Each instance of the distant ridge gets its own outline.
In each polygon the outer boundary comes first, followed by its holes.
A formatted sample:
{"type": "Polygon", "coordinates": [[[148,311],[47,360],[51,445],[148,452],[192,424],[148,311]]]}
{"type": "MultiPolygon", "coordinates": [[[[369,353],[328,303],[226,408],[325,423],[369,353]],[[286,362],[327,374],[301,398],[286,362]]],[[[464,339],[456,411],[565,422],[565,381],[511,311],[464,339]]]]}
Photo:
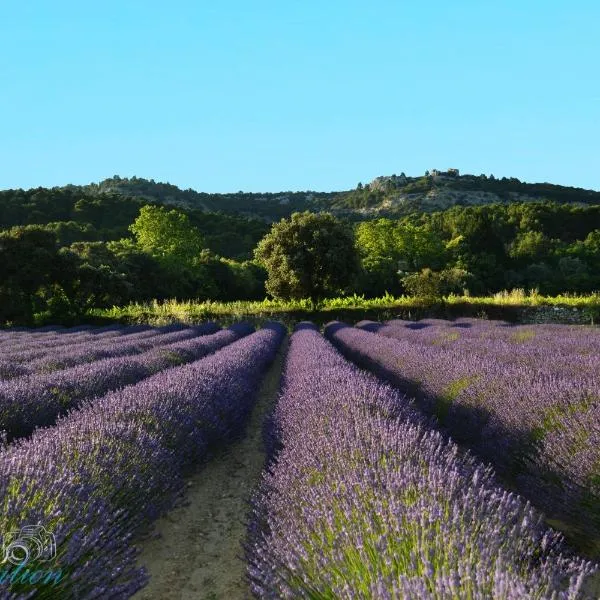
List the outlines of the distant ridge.
{"type": "Polygon", "coordinates": [[[69,188],[80,188],[88,194],[113,193],[208,212],[222,212],[273,221],[287,216],[293,212],[306,210],[319,211],[327,210],[339,215],[357,219],[373,218],[379,216],[400,216],[413,212],[430,212],[444,210],[452,207],[501,203],[544,201],[581,205],[600,204],[600,191],[589,190],[546,183],[527,183],[514,178],[497,179],[492,176],[460,175],[458,169],[443,171],[433,170],[420,177],[408,177],[404,174],[378,177],[366,185],[359,184],[356,189],[336,192],[305,192],[253,193],[241,192],[220,194],[199,192],[192,189],[183,190],[175,185],[136,177],[124,178],[116,176],[88,186],[65,186],[69,188]]]}

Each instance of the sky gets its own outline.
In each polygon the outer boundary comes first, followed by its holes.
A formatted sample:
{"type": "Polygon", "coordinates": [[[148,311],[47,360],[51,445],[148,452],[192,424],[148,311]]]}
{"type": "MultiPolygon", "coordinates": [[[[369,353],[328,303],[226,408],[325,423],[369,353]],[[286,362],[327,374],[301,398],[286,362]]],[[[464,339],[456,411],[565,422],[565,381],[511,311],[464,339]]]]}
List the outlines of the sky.
{"type": "Polygon", "coordinates": [[[532,182],[548,182],[600,190],[600,1],[457,0],[453,2],[416,0],[245,0],[196,1],[106,0],[99,2],[52,0],[0,0],[0,189],[89,183],[116,175],[145,177],[207,192],[314,190],[321,191],[349,189],[383,174],[422,175],[426,170],[456,167],[463,173],[513,177],[532,182]]]}

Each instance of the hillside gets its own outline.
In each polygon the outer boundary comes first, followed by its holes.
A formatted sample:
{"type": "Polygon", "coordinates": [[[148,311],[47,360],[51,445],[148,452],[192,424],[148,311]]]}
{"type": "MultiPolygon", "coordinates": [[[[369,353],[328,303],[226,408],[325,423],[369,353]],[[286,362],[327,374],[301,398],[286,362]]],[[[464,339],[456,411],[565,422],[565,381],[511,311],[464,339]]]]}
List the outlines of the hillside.
{"type": "MultiPolygon", "coordinates": [[[[67,186],[63,188],[40,188],[28,190],[10,190],[0,191],[0,231],[16,226],[41,225],[56,234],[59,245],[67,246],[74,242],[83,241],[88,242],[117,240],[132,235],[128,228],[138,215],[141,207],[145,204],[174,203],[166,201],[158,195],[144,197],[113,192],[90,193],[90,187],[67,186]]],[[[252,249],[268,230],[268,225],[263,219],[247,218],[238,213],[224,214],[189,208],[184,211],[194,226],[198,228],[204,237],[208,248],[222,256],[243,259],[250,258],[252,249]]]]}
{"type": "Polygon", "coordinates": [[[514,178],[495,179],[493,175],[489,176],[460,175],[457,169],[450,169],[445,172],[433,170],[420,177],[406,177],[404,174],[378,177],[365,186],[360,185],[354,190],[341,194],[334,200],[333,205],[338,212],[369,217],[377,215],[384,216],[400,216],[413,212],[429,212],[442,211],[455,206],[475,206],[489,204],[498,204],[549,201],[579,205],[600,204],[600,192],[545,183],[526,183],[514,178]]]}
{"type": "MultiPolygon", "coordinates": [[[[320,223],[316,238],[314,230],[307,239],[284,233],[281,240],[295,240],[290,256],[306,251],[310,260],[299,265],[298,272],[309,281],[317,259],[337,277],[343,263],[357,266],[330,288],[331,295],[358,294],[369,298],[405,294],[428,297],[468,291],[477,296],[515,288],[537,290],[543,294],[590,293],[600,290],[600,192],[533,183],[434,172],[418,179],[399,176],[380,177],[351,191],[331,193],[294,192],[278,194],[204,194],[149,180],[113,178],[94,185],[0,191],[0,321],[31,323],[36,318],[77,318],[88,309],[168,298],[220,301],[261,300],[275,288],[268,288],[269,268],[256,251],[274,221],[300,210],[330,211],[344,218],[337,220],[325,215],[297,215],[305,224],[320,223]],[[315,250],[305,239],[348,240],[344,251],[315,250]],[[332,256],[346,256],[349,261],[333,266],[332,256]],[[325,223],[336,230],[324,237],[325,223]]],[[[304,288],[295,295],[308,298],[312,293],[304,288]]],[[[275,272],[284,261],[277,261],[270,271],[275,272]]],[[[284,231],[290,222],[281,224],[276,230],[284,231]]]]}
{"type": "MultiPolygon", "coordinates": [[[[526,183],[514,178],[497,179],[492,176],[459,175],[455,169],[444,172],[433,171],[421,177],[407,177],[403,174],[377,177],[372,181],[353,190],[330,192],[313,192],[248,193],[208,194],[189,189],[183,190],[174,185],[135,177],[128,179],[117,176],[79,189],[89,194],[114,193],[206,212],[220,212],[262,219],[271,222],[302,210],[321,211],[326,210],[353,220],[360,220],[383,216],[401,216],[414,212],[435,212],[455,206],[470,206],[487,204],[540,201],[546,200],[579,205],[600,204],[600,192],[546,183],[526,183]]],[[[77,186],[67,186],[71,190],[77,186]]]]}
{"type": "Polygon", "coordinates": [[[330,193],[316,192],[248,193],[240,191],[235,193],[213,194],[196,191],[190,188],[183,190],[175,185],[135,177],[131,178],[122,178],[115,176],[99,183],[86,186],[67,186],[68,189],[79,190],[91,195],[116,194],[179,207],[190,210],[200,210],[204,212],[221,212],[227,214],[259,219],[270,222],[289,216],[293,212],[308,210],[314,211],[327,210],[334,206],[334,200],[345,193],[335,192],[330,193]]]}
{"type": "Polygon", "coordinates": [[[356,222],[383,217],[399,218],[406,217],[425,219],[428,215],[454,207],[518,205],[549,201],[570,208],[600,205],[600,192],[544,183],[525,183],[515,179],[462,175],[452,169],[446,172],[433,171],[421,177],[407,177],[403,174],[378,177],[366,185],[359,184],[354,190],[331,192],[232,193],[213,194],[181,189],[175,185],[135,177],[129,178],[114,177],[84,186],[67,185],[63,187],[0,191],[0,231],[16,226],[41,225],[56,233],[60,246],[68,246],[74,242],[105,242],[131,236],[129,228],[144,204],[162,204],[176,207],[186,213],[193,225],[200,230],[209,249],[223,257],[244,260],[251,258],[255,246],[268,230],[270,224],[299,211],[327,211],[345,219],[356,222]]]}

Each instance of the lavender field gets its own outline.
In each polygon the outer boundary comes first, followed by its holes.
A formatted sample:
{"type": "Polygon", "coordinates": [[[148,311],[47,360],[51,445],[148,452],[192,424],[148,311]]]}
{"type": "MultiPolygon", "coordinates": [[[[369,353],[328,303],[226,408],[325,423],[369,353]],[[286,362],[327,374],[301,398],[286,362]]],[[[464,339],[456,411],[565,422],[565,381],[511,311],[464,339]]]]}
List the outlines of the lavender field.
{"type": "Polygon", "coordinates": [[[426,320],[418,323],[395,321],[384,324],[361,322],[354,329],[334,322],[327,327],[327,335],[346,356],[377,374],[417,400],[419,407],[427,414],[435,416],[439,424],[458,441],[489,461],[506,481],[560,524],[591,553],[600,554],[600,345],[600,330],[559,325],[515,326],[487,321],[463,320],[456,322],[426,320]]]}
{"type": "Polygon", "coordinates": [[[505,323],[464,319],[456,321],[330,323],[323,334],[311,323],[298,324],[288,340],[284,326],[271,322],[256,330],[243,322],[224,329],[217,324],[21,330],[0,330],[0,533],[1,539],[0,598],[263,598],[600,599],[598,560],[600,556],[600,407],[598,381],[600,330],[571,326],[511,326],[505,323]]]}

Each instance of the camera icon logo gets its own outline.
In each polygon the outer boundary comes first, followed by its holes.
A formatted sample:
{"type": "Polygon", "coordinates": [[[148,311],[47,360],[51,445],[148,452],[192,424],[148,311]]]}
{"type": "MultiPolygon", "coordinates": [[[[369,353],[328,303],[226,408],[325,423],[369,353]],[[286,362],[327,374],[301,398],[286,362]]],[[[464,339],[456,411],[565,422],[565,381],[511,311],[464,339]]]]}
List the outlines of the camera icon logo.
{"type": "Polygon", "coordinates": [[[33,561],[44,562],[48,561],[56,556],[56,543],[54,534],[48,531],[42,525],[27,525],[22,527],[19,531],[13,531],[4,535],[2,542],[3,563],[8,562],[16,566],[26,564],[33,561]]]}

